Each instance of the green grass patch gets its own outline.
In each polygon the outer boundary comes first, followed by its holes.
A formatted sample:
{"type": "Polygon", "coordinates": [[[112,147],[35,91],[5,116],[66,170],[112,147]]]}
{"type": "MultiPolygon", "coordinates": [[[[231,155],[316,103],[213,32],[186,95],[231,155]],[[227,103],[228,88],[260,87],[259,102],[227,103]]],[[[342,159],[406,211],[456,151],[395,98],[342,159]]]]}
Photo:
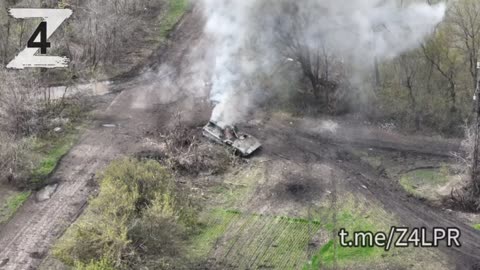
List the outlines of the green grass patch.
{"type": "Polygon", "coordinates": [[[169,0],[169,5],[167,14],[166,14],[161,23],[160,30],[161,39],[162,38],[166,38],[171,31],[172,31],[174,27],[181,18],[185,12],[187,8],[188,4],[188,0],[169,0]]]}
{"type": "Polygon", "coordinates": [[[260,183],[265,180],[264,170],[264,166],[250,166],[237,171],[229,172],[225,177],[224,184],[213,186],[209,191],[212,197],[211,202],[212,207],[206,207],[199,215],[200,225],[196,233],[192,238],[188,246],[189,254],[191,261],[201,261],[208,257],[218,240],[229,231],[230,226],[237,223],[243,216],[241,209],[244,202],[248,200],[256,183],[260,183]]]}
{"type": "Polygon", "coordinates": [[[17,192],[9,196],[5,202],[5,204],[0,209],[0,224],[8,222],[8,221],[15,213],[24,203],[29,197],[31,193],[30,191],[27,191],[23,192],[17,192]]]}
{"type": "Polygon", "coordinates": [[[61,136],[54,136],[38,139],[37,140],[34,150],[39,156],[39,163],[33,171],[32,176],[31,184],[34,186],[41,186],[44,181],[53,173],[57,166],[59,162],[69,151],[76,143],[80,135],[76,129],[71,132],[61,136]]]}
{"type": "Polygon", "coordinates": [[[381,206],[374,203],[356,199],[351,196],[345,196],[339,205],[335,216],[336,224],[332,222],[332,217],[333,211],[329,209],[328,204],[321,208],[319,214],[323,217],[324,223],[321,227],[326,238],[321,242],[323,243],[317,252],[311,257],[309,262],[304,265],[303,270],[329,269],[335,266],[341,269],[372,269],[379,265],[385,265],[392,269],[444,269],[441,262],[435,257],[439,254],[432,254],[437,251],[425,251],[420,248],[402,248],[398,249],[394,248],[388,251],[380,247],[344,247],[340,246],[338,237],[333,238],[332,233],[337,234],[340,229],[343,228],[350,233],[346,240],[348,241],[352,240],[352,232],[364,231],[377,232],[389,232],[390,226],[399,224],[397,220],[389,213],[384,210],[381,206]],[[413,264],[417,267],[412,268],[413,264]]]}
{"type": "Polygon", "coordinates": [[[385,166],[384,161],[385,163],[384,157],[377,152],[373,153],[370,151],[366,150],[362,150],[354,149],[356,150],[352,150],[352,154],[358,157],[359,158],[364,162],[368,164],[376,170],[378,170],[385,166]]]}
{"type": "Polygon", "coordinates": [[[334,240],[330,240],[327,244],[322,247],[318,255],[314,256],[311,268],[306,267],[303,269],[320,269],[320,265],[332,265],[335,260],[335,255],[338,262],[349,261],[355,261],[357,262],[362,261],[366,261],[373,257],[377,255],[376,253],[381,253],[378,248],[369,247],[361,248],[347,248],[337,247],[335,252],[334,244],[334,240]]]}
{"type": "Polygon", "coordinates": [[[197,259],[206,258],[215,253],[215,259],[225,265],[230,265],[238,269],[255,269],[259,268],[292,269],[298,268],[308,257],[306,248],[310,239],[320,228],[320,223],[312,222],[299,218],[280,217],[255,214],[241,213],[235,210],[234,211],[215,209],[203,217],[206,222],[204,228],[192,243],[189,249],[193,251],[197,259]]]}
{"type": "Polygon", "coordinates": [[[473,225],[473,228],[477,230],[480,230],[480,224],[475,224],[477,225],[473,225]]]}
{"type": "Polygon", "coordinates": [[[240,218],[240,212],[236,211],[225,211],[221,209],[216,209],[202,216],[203,224],[201,225],[200,232],[195,236],[193,238],[190,245],[191,246],[189,254],[193,259],[193,260],[198,259],[200,260],[208,256],[208,254],[217,241],[225,232],[230,224],[234,222],[240,218]]]}
{"type": "Polygon", "coordinates": [[[279,218],[284,220],[288,222],[297,223],[312,224],[319,225],[323,224],[318,220],[310,220],[302,218],[294,218],[282,216],[283,217],[279,217],[279,218]]]}
{"type": "Polygon", "coordinates": [[[224,209],[231,211],[240,207],[244,202],[249,200],[253,190],[256,184],[265,181],[265,171],[263,166],[252,166],[254,167],[243,168],[242,170],[228,174],[223,184],[218,186],[213,187],[210,191],[214,197],[214,204],[216,209],[220,205],[224,209]]]}
{"type": "Polygon", "coordinates": [[[448,183],[449,177],[447,169],[419,169],[407,173],[402,176],[399,181],[403,188],[408,192],[418,197],[428,199],[434,200],[436,197],[436,189],[448,183]]]}
{"type": "MultiPolygon", "coordinates": [[[[351,269],[358,264],[367,265],[377,262],[387,255],[383,248],[373,247],[344,247],[340,246],[338,237],[331,238],[333,232],[337,233],[343,227],[347,232],[362,231],[370,231],[374,232],[387,231],[394,221],[391,216],[387,213],[379,206],[361,201],[350,195],[343,197],[342,201],[337,205],[338,209],[335,213],[327,203],[316,212],[314,217],[322,222],[321,228],[327,237],[323,240],[323,244],[303,267],[304,270],[327,268],[336,265],[343,269],[351,269]]],[[[351,240],[351,235],[349,235],[346,240],[351,240]]]]}
{"type": "MultiPolygon", "coordinates": [[[[320,269],[321,266],[332,266],[335,262],[339,265],[344,266],[353,263],[366,262],[370,262],[381,257],[385,252],[382,248],[366,247],[360,247],[352,248],[340,246],[338,241],[336,247],[334,244],[334,240],[329,240],[313,257],[311,260],[311,264],[307,264],[303,269],[307,270],[314,269],[320,269]]],[[[336,227],[332,222],[327,223],[323,228],[328,231],[338,230],[340,228],[345,228],[348,232],[359,231],[383,231],[382,226],[377,225],[370,219],[349,210],[341,210],[337,217],[337,223],[336,227]]]]}
{"type": "Polygon", "coordinates": [[[111,262],[105,259],[100,259],[102,260],[94,261],[92,259],[92,261],[88,263],[84,263],[77,261],[75,262],[74,267],[75,270],[114,270],[115,268],[113,267],[111,262]]]}

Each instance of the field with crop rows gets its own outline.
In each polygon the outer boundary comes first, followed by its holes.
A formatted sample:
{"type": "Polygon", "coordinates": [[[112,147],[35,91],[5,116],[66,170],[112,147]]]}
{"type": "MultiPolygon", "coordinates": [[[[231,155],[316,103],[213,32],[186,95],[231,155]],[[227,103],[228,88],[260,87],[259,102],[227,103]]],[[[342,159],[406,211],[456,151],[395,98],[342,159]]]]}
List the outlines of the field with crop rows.
{"type": "Polygon", "coordinates": [[[319,222],[283,217],[276,217],[242,213],[233,211],[215,210],[210,214],[208,227],[208,231],[202,234],[204,249],[208,246],[213,247],[208,252],[208,256],[215,265],[223,269],[265,269],[269,268],[280,269],[301,269],[308,260],[310,239],[319,231],[321,226],[319,222]]]}

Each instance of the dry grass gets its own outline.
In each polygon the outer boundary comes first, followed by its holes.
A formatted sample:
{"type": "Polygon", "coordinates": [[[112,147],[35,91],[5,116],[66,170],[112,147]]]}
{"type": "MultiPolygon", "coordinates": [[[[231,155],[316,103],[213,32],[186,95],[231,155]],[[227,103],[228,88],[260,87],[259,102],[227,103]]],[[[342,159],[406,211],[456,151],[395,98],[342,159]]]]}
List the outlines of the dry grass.
{"type": "Polygon", "coordinates": [[[12,185],[19,187],[25,187],[28,183],[30,172],[34,169],[36,162],[35,156],[32,152],[32,143],[31,139],[16,140],[12,135],[5,133],[0,133],[0,180],[12,185]]]}
{"type": "Polygon", "coordinates": [[[480,199],[477,192],[475,192],[474,184],[471,178],[473,161],[474,157],[475,139],[476,139],[474,126],[470,126],[466,124],[464,128],[465,130],[465,137],[461,144],[462,152],[461,154],[454,153],[454,156],[457,161],[457,170],[464,178],[462,182],[465,183],[462,187],[456,188],[452,190],[451,195],[447,202],[452,208],[457,208],[462,210],[476,212],[480,211],[480,199]]]}
{"type": "Polygon", "coordinates": [[[196,175],[201,173],[210,174],[219,174],[223,172],[228,168],[235,164],[240,160],[230,150],[219,146],[208,143],[203,143],[201,139],[201,134],[200,129],[188,126],[178,121],[165,135],[159,134],[160,140],[164,142],[166,161],[170,168],[179,173],[196,175]]]}

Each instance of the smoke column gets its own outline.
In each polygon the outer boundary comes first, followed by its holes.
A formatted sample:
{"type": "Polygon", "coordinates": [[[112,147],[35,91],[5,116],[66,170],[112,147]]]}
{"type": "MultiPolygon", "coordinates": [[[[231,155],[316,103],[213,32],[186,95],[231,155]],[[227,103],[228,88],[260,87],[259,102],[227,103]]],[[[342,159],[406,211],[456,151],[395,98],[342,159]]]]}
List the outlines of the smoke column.
{"type": "Polygon", "coordinates": [[[213,38],[214,42],[211,48],[216,56],[212,80],[211,99],[216,105],[211,119],[224,124],[234,124],[242,121],[255,104],[256,94],[262,91],[262,86],[255,83],[255,74],[268,73],[287,57],[273,48],[278,48],[278,41],[272,32],[284,31],[286,35],[292,30],[290,21],[294,14],[301,18],[308,18],[302,26],[302,38],[308,48],[317,48],[320,42],[330,55],[334,55],[355,69],[370,68],[366,63],[371,63],[374,56],[380,61],[391,59],[407,51],[418,47],[424,40],[444,18],[446,7],[444,3],[429,5],[425,3],[414,3],[401,7],[394,0],[304,0],[300,1],[290,0],[231,0],[227,1],[209,0],[200,0],[203,11],[207,20],[205,33],[213,38]]]}

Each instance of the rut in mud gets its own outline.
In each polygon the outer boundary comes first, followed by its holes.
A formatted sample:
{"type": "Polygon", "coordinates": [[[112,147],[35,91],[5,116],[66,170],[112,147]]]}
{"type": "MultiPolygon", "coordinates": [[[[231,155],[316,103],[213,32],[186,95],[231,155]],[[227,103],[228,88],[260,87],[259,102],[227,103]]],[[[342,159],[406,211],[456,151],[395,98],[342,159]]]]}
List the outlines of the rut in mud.
{"type": "Polygon", "coordinates": [[[461,231],[462,246],[458,248],[441,246],[441,250],[450,257],[451,261],[455,263],[457,269],[477,269],[480,265],[480,233],[470,226],[459,221],[457,217],[448,211],[430,206],[423,201],[410,195],[395,181],[378,172],[368,164],[349,154],[353,145],[360,145],[367,148],[372,147],[430,158],[446,159],[445,153],[439,153],[439,149],[458,149],[458,144],[447,142],[424,143],[421,149],[410,149],[418,143],[413,139],[411,145],[397,144],[386,139],[377,138],[374,144],[365,144],[364,141],[370,139],[366,137],[358,141],[333,142],[329,137],[323,137],[301,129],[293,128],[289,130],[280,128],[275,124],[269,128],[260,137],[266,141],[272,141],[267,138],[272,135],[284,143],[287,147],[278,147],[274,144],[264,146],[269,155],[286,158],[298,163],[320,162],[329,164],[347,173],[346,178],[346,188],[354,192],[362,193],[367,198],[381,202],[385,210],[397,216],[403,224],[397,224],[413,228],[426,227],[430,232],[435,227],[458,227],[461,231]]]}

